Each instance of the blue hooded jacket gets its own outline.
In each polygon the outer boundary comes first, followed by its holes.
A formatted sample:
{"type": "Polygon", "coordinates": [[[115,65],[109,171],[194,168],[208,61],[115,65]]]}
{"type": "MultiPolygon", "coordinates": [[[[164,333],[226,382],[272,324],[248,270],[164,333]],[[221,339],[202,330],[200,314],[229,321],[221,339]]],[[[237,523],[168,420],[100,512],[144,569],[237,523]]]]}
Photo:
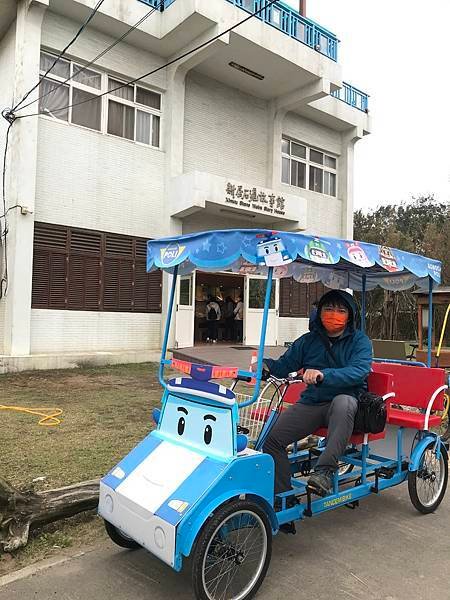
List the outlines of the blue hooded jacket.
{"type": "Polygon", "coordinates": [[[371,340],[361,331],[356,329],[355,324],[357,312],[357,308],[353,297],[345,291],[332,290],[323,296],[320,301],[317,314],[311,331],[298,338],[286,352],[278,359],[264,359],[264,363],[272,374],[276,377],[285,378],[289,373],[303,369],[317,369],[323,373],[325,379],[318,385],[309,385],[300,398],[300,402],[307,404],[330,402],[337,394],[346,394],[356,397],[366,386],[366,379],[371,369],[372,359],[373,354],[371,340]],[[333,344],[331,350],[336,360],[336,364],[324,346],[328,336],[320,320],[321,308],[330,296],[337,294],[349,310],[349,320],[345,331],[333,344]],[[320,330],[324,341],[321,340],[320,330]]]}

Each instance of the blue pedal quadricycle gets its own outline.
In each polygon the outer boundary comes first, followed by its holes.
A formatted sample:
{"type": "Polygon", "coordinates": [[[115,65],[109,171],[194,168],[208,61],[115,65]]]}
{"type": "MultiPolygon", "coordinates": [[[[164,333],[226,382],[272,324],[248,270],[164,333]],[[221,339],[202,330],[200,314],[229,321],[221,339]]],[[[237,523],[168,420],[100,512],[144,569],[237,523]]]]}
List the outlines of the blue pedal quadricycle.
{"type": "Polygon", "coordinates": [[[390,248],[359,242],[264,230],[228,230],[207,232],[148,242],[148,270],[164,269],[173,276],[159,374],[163,392],[161,410],[154,410],[155,429],[101,480],[99,510],[111,538],[123,548],[143,547],[179,572],[185,557],[191,557],[193,585],[196,597],[203,600],[246,600],[256,593],[266,574],[271,557],[272,537],[281,527],[341,506],[356,507],[360,499],[407,481],[412,504],[424,514],[436,510],[445,495],[448,476],[448,457],[446,445],[434,428],[439,427],[447,386],[445,370],[431,367],[432,290],[440,281],[440,262],[390,248]],[[282,380],[270,377],[261,392],[262,364],[273,277],[291,277],[306,283],[321,281],[330,288],[362,291],[362,330],[364,325],[366,291],[378,286],[391,290],[402,290],[415,286],[429,291],[428,364],[375,359],[368,383],[370,390],[385,398],[387,410],[387,428],[376,435],[354,431],[335,475],[332,493],[324,498],[313,495],[305,482],[326,444],[327,430],[320,430],[289,448],[292,490],[274,496],[274,465],[272,457],[261,450],[265,439],[281,410],[297,400],[304,384],[296,374],[282,380]],[[267,280],[256,375],[236,368],[194,364],[166,357],[177,278],[196,269],[266,274],[267,280]],[[255,377],[253,395],[243,396],[236,387],[240,381],[250,382],[255,377]],[[166,382],[165,367],[171,367],[181,373],[166,382]],[[233,381],[229,387],[222,384],[227,378],[233,381]]]}

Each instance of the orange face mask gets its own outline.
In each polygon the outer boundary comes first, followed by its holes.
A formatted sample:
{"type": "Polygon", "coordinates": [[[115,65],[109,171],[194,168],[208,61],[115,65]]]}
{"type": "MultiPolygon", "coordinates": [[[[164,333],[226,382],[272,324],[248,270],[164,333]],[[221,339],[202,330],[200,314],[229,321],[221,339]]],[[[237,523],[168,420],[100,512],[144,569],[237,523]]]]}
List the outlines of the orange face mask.
{"type": "Polygon", "coordinates": [[[337,311],[323,311],[321,315],[321,320],[324,327],[327,332],[331,334],[337,333],[345,328],[347,324],[348,320],[348,314],[344,314],[337,311]]]}

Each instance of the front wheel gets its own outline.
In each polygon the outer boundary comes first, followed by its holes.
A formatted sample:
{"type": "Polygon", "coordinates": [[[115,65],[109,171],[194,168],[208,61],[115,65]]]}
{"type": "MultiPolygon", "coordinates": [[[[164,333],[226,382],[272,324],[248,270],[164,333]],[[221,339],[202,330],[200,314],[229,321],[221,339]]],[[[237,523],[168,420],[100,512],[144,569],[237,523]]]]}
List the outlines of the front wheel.
{"type": "Polygon", "coordinates": [[[235,500],[219,508],[203,527],[198,538],[193,556],[192,574],[194,591],[198,600],[247,600],[253,597],[264,580],[271,558],[272,538],[271,528],[266,514],[262,508],[254,502],[245,500],[235,500]]]}
{"type": "Polygon", "coordinates": [[[445,447],[441,443],[440,450],[440,456],[438,460],[435,450],[435,443],[431,442],[424,450],[421,456],[418,471],[408,472],[408,489],[411,500],[415,508],[421,513],[426,514],[433,512],[438,508],[445,494],[448,480],[448,455],[445,447]]]}
{"type": "Polygon", "coordinates": [[[141,546],[131,538],[125,535],[123,532],[106,520],[104,520],[106,530],[108,535],[113,542],[119,546],[123,548],[132,549],[139,549],[141,546]]]}

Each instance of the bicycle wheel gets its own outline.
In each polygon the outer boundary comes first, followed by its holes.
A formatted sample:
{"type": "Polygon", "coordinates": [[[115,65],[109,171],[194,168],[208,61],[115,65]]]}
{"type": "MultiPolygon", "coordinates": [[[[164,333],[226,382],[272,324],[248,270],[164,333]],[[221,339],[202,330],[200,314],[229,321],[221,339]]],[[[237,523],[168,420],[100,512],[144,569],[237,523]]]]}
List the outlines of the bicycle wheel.
{"type": "Polygon", "coordinates": [[[203,527],[198,538],[193,556],[192,578],[194,590],[198,600],[248,600],[257,592],[266,574],[271,559],[272,533],[268,519],[263,509],[256,503],[244,500],[235,500],[227,504],[223,505],[203,527]]]}
{"type": "Polygon", "coordinates": [[[141,546],[131,538],[127,536],[116,527],[106,520],[104,520],[106,530],[111,540],[116,544],[121,547],[129,549],[139,549],[141,546]]]}
{"type": "Polygon", "coordinates": [[[413,472],[408,472],[408,489],[411,501],[416,509],[420,512],[426,514],[430,513],[436,510],[440,504],[445,494],[448,480],[448,455],[445,447],[441,444],[441,451],[439,459],[438,459],[434,450],[435,443],[431,442],[424,450],[421,457],[418,470],[413,472]]]}

